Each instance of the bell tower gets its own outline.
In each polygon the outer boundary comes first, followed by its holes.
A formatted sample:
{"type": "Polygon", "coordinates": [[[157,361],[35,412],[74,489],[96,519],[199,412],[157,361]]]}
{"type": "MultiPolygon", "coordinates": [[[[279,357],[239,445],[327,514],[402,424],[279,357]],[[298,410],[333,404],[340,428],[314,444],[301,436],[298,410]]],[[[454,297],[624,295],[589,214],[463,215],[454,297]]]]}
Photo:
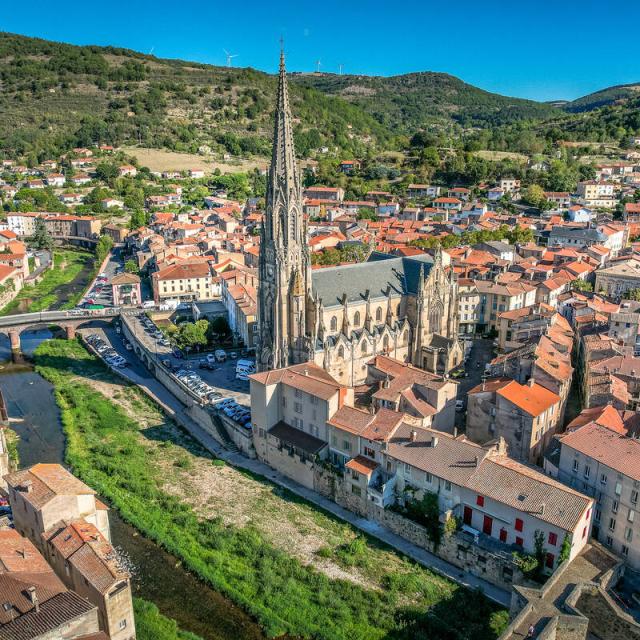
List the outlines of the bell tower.
{"type": "Polygon", "coordinates": [[[284,51],[281,51],[278,90],[277,95],[272,156],[267,182],[265,214],[262,228],[259,263],[258,312],[259,338],[257,356],[257,367],[259,371],[283,367],[307,361],[309,352],[308,339],[306,333],[306,316],[307,298],[311,289],[310,260],[307,238],[307,231],[302,212],[302,188],[295,158],[292,121],[289,103],[284,51]]]}

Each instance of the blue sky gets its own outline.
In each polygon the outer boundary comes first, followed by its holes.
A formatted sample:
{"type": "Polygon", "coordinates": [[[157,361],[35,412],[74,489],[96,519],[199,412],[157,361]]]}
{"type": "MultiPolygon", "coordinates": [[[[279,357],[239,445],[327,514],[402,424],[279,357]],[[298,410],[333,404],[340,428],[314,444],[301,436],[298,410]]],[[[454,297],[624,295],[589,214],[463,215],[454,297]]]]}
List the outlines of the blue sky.
{"type": "Polygon", "coordinates": [[[311,3],[306,0],[208,0],[105,0],[94,4],[85,0],[68,0],[53,6],[49,0],[30,0],[26,2],[11,2],[11,9],[2,13],[1,30],[78,44],[118,45],[157,55],[224,65],[224,48],[237,55],[233,64],[275,72],[280,34],[284,36],[289,70],[312,71],[318,58],[324,71],[337,72],[341,63],[345,73],[388,75],[425,70],[447,72],[482,88],[504,94],[541,100],[574,98],[613,84],[640,82],[637,30],[640,19],[639,0],[466,0],[450,1],[332,0],[311,3]]]}

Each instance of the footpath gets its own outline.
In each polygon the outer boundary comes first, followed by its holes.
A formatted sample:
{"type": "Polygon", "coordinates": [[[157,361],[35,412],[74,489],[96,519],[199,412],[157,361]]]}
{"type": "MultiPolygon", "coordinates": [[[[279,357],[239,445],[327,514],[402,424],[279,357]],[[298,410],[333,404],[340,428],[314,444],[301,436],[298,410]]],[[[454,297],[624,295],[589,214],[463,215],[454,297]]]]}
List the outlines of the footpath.
{"type": "Polygon", "coordinates": [[[402,553],[421,565],[438,573],[468,588],[481,590],[485,596],[502,606],[508,608],[511,601],[511,593],[496,586],[453,565],[395,534],[378,523],[362,518],[338,505],[329,499],[299,484],[256,459],[250,459],[239,453],[233,453],[227,450],[188,415],[183,404],[154,377],[150,374],[143,376],[131,369],[118,369],[117,373],[139,387],[151,399],[162,408],[165,414],[173,419],[215,456],[235,467],[245,469],[286,489],[402,553]]]}

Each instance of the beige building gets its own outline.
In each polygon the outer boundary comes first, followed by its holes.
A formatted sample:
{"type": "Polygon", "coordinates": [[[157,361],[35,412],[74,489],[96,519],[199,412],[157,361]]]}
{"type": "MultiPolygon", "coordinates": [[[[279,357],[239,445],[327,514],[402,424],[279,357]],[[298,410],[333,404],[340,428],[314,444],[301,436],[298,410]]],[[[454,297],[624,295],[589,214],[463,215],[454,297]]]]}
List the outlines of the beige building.
{"type": "Polygon", "coordinates": [[[596,270],[595,291],[604,293],[611,296],[624,296],[629,290],[640,288],[640,262],[633,258],[628,259],[630,260],[619,261],[604,269],[596,270]]]}
{"type": "Polygon", "coordinates": [[[253,434],[255,447],[258,458],[307,487],[313,489],[313,461],[316,456],[327,457],[326,445],[328,441],[327,421],[340,407],[353,402],[353,390],[339,384],[323,369],[312,363],[305,363],[289,367],[255,374],[250,377],[253,434]]]}
{"type": "Polygon", "coordinates": [[[37,464],[29,468],[5,476],[16,529],[23,535],[27,536],[40,549],[45,548],[41,535],[62,520],[76,520],[82,517],[89,523],[94,525],[106,539],[110,540],[109,524],[107,507],[96,498],[96,492],[75,477],[59,464],[37,464]]]}
{"type": "Polygon", "coordinates": [[[639,506],[640,484],[640,441],[627,435],[620,419],[617,424],[607,419],[607,426],[598,423],[605,420],[591,421],[576,429],[571,429],[559,439],[559,450],[554,461],[545,461],[546,471],[567,485],[595,498],[593,530],[593,537],[619,555],[635,570],[640,570],[640,517],[639,506]]]}
{"type": "Polygon", "coordinates": [[[167,299],[190,300],[208,300],[212,298],[212,279],[211,270],[208,262],[198,262],[190,263],[186,262],[168,266],[152,274],[152,281],[154,300],[160,302],[167,299]]]}
{"type": "Polygon", "coordinates": [[[475,280],[474,284],[479,300],[475,311],[476,326],[477,330],[499,330],[500,314],[530,306],[536,302],[536,287],[532,284],[520,282],[509,284],[498,284],[491,281],[475,280]]]}
{"type": "Polygon", "coordinates": [[[501,437],[506,441],[508,455],[514,459],[535,464],[540,463],[545,449],[558,429],[561,412],[561,397],[539,384],[532,378],[525,384],[521,384],[515,380],[506,378],[488,379],[468,392],[468,401],[466,434],[473,441],[481,444],[495,440],[501,437]]]}
{"type": "Polygon", "coordinates": [[[129,573],[110,543],[94,525],[80,519],[67,523],[61,521],[43,534],[45,554],[50,564],[68,588],[98,607],[98,612],[100,628],[108,634],[110,640],[134,640],[136,635],[129,573]]]}
{"type": "Polygon", "coordinates": [[[455,418],[455,402],[459,385],[451,379],[422,370],[389,357],[381,355],[372,359],[368,364],[367,384],[373,386],[372,400],[374,409],[387,408],[416,418],[421,426],[453,433],[455,418]]]}

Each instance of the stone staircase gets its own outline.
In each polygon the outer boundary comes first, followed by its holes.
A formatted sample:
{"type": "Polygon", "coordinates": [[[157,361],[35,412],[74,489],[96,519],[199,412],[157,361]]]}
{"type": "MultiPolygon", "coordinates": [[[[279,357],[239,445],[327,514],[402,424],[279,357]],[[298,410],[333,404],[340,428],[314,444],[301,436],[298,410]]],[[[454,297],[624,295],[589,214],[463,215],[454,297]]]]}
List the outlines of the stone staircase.
{"type": "Polygon", "coordinates": [[[221,442],[227,450],[233,453],[238,453],[239,449],[238,448],[231,438],[224,423],[218,414],[211,408],[209,412],[213,426],[221,442]]]}

